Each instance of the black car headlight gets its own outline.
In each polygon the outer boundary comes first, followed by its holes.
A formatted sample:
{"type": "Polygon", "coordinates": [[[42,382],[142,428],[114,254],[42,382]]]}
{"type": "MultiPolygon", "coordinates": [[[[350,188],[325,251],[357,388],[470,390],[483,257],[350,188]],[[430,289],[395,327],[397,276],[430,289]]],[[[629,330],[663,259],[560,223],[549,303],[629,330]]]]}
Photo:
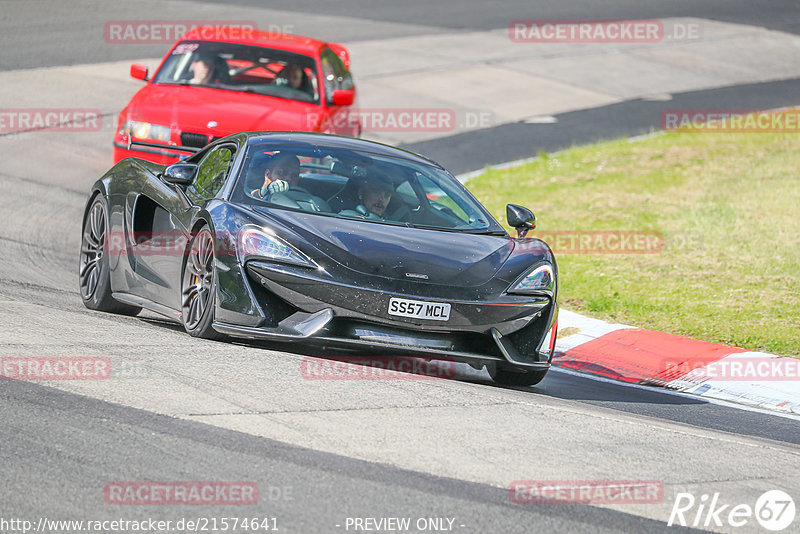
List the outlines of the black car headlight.
{"type": "Polygon", "coordinates": [[[553,266],[549,264],[544,264],[536,267],[529,271],[509,286],[507,293],[520,294],[528,294],[546,292],[553,293],[555,288],[556,282],[553,266]]]}
{"type": "Polygon", "coordinates": [[[251,227],[244,227],[240,232],[237,247],[237,255],[242,266],[246,260],[258,258],[312,268],[317,268],[316,263],[304,254],[263,228],[251,227]]]}

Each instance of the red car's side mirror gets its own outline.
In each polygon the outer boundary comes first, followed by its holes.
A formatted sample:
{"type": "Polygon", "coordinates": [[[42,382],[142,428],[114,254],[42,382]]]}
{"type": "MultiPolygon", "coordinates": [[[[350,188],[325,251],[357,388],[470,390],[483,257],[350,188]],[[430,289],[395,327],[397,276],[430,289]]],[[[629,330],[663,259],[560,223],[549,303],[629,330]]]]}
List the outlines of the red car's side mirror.
{"type": "Polygon", "coordinates": [[[148,77],[148,68],[142,65],[136,64],[132,64],[130,68],[130,73],[131,77],[141,80],[147,81],[148,77]]]}
{"type": "Polygon", "coordinates": [[[352,90],[337,90],[333,92],[331,100],[333,105],[342,106],[349,106],[354,103],[355,95],[355,91],[351,89],[352,90]]]}

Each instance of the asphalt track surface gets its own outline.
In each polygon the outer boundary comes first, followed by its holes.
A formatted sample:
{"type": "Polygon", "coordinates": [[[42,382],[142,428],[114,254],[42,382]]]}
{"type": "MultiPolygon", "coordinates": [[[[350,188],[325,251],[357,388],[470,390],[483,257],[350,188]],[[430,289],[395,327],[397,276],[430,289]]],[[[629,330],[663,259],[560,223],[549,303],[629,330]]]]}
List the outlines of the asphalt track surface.
{"type": "MultiPolygon", "coordinates": [[[[372,26],[351,25],[338,21],[322,25],[321,38],[345,41],[429,32],[436,28],[446,31],[508,28],[510,21],[518,19],[559,20],[616,20],[679,17],[695,17],[758,26],[795,34],[800,33],[800,4],[788,0],[712,0],[701,2],[686,0],[663,2],[656,0],[616,0],[602,3],[591,0],[579,0],[572,2],[518,0],[496,1],[477,0],[407,1],[377,0],[345,0],[322,2],[315,0],[230,0],[224,4],[240,7],[279,10],[287,14],[287,18],[275,18],[276,25],[301,17],[332,16],[374,21],[372,26]]],[[[144,44],[125,47],[108,48],[95,30],[110,20],[136,20],[169,19],[184,15],[186,19],[204,19],[205,12],[197,4],[221,5],[217,0],[201,0],[195,3],[142,1],[111,4],[97,0],[85,0],[77,2],[53,2],[49,0],[3,0],[0,39],[0,70],[163,56],[163,45],[144,44]]]]}
{"type": "Polygon", "coordinates": [[[659,117],[662,112],[671,109],[771,109],[795,105],[800,91],[800,78],[770,82],[758,83],[673,94],[668,102],[635,99],[600,107],[554,115],[555,123],[527,123],[523,121],[421,142],[407,144],[403,147],[417,153],[429,154],[439,163],[455,173],[465,173],[491,165],[524,159],[543,152],[550,153],[572,146],[629,136],[643,135],[660,130],[659,117]],[[480,150],[464,151],[465,146],[480,147],[480,150]]]}
{"type": "MultiPolygon", "coordinates": [[[[347,517],[449,517],[459,532],[673,532],[665,524],[675,491],[724,492],[730,501],[750,499],[771,488],[798,489],[799,421],[649,389],[612,384],[556,371],[534,388],[500,388],[467,371],[453,380],[323,384],[297,378],[298,361],[305,355],[337,356],[278,345],[205,342],[189,338],[178,326],[148,314],[133,319],[85,311],[76,290],[77,231],[86,189],[96,176],[59,172],[59,166],[92,169],[88,154],[67,155],[68,161],[51,161],[25,177],[0,172],[4,193],[0,199],[0,306],[2,355],[106,355],[146,370],[143,377],[100,384],[52,384],[0,381],[0,518],[59,519],[222,517],[276,517],[282,532],[341,532],[347,517]],[[102,489],[110,480],[248,480],[258,482],[262,497],[254,507],[112,507],[103,502],[102,489]],[[666,486],[663,507],[510,504],[507,483],[528,480],[660,480],[666,486]]],[[[601,9],[594,3],[542,3],[532,15],[530,3],[372,2],[344,2],[348,15],[393,24],[387,32],[423,32],[425,24],[453,28],[497,28],[514,18],[639,18],[692,15],[758,24],[797,33],[798,5],[792,2],[687,2],[614,2],[601,9]]],[[[81,34],[111,18],[144,18],[142,5],[132,2],[111,12],[103,3],[2,2],[2,70],[109,60],[108,54],[81,43],[81,34]]],[[[457,172],[537,153],[512,141],[533,135],[545,151],[576,143],[649,131],[654,102],[636,101],[564,115],[551,125],[514,124],[413,145],[443,163],[459,162],[459,153],[487,153],[475,147],[495,147],[496,158],[465,162],[457,172]],[[623,110],[628,122],[603,120],[623,110]]],[[[741,108],[796,104],[797,82],[787,81],[677,95],[691,102],[726,99],[741,108]]],[[[341,3],[273,2],[270,7],[295,12],[342,14],[341,3]]],[[[47,154],[40,138],[28,136],[18,154],[32,158],[47,154]]],[[[164,47],[113,50],[118,59],[160,55],[164,47]]],[[[339,40],[374,37],[361,27],[353,35],[343,28],[339,40]]]]}

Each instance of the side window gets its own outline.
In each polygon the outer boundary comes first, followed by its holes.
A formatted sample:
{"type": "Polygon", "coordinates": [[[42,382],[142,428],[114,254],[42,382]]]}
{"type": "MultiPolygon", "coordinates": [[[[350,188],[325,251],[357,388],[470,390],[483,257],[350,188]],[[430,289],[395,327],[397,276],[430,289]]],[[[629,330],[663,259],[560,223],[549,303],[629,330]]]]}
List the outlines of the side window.
{"type": "Polygon", "coordinates": [[[346,90],[353,89],[354,86],[351,74],[345,67],[340,57],[329,49],[325,49],[321,55],[321,60],[327,100],[330,102],[333,91],[341,89],[346,90]]]}
{"type": "Polygon", "coordinates": [[[447,213],[457,217],[460,221],[465,223],[469,222],[470,218],[464,210],[447,192],[443,190],[433,181],[424,175],[418,173],[417,178],[417,182],[423,190],[431,206],[438,211],[447,213]]]}
{"type": "Polygon", "coordinates": [[[226,145],[215,149],[207,154],[200,163],[197,176],[192,184],[186,190],[187,195],[194,203],[199,203],[212,198],[217,194],[224,184],[233,160],[234,148],[226,145]]]}

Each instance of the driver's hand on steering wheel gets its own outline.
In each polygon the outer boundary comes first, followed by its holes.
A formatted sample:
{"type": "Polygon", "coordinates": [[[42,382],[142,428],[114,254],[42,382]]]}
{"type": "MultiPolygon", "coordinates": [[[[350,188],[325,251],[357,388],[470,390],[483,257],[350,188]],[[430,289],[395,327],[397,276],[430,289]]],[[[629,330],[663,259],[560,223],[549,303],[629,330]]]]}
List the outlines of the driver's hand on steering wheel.
{"type": "Polygon", "coordinates": [[[254,190],[251,194],[258,198],[265,198],[274,194],[280,193],[284,192],[289,189],[289,185],[287,181],[278,179],[266,184],[260,189],[254,190]]]}
{"type": "Polygon", "coordinates": [[[289,185],[287,181],[278,179],[262,187],[261,192],[263,196],[284,192],[289,189],[289,185]]]}

